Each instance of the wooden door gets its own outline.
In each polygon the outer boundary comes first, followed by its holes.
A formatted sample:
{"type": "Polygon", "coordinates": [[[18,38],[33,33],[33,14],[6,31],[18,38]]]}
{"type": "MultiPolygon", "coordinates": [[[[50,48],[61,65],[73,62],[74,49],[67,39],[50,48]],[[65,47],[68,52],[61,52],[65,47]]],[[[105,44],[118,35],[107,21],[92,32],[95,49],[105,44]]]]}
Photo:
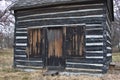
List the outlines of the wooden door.
{"type": "Polygon", "coordinates": [[[62,28],[48,28],[47,32],[48,46],[48,56],[47,65],[50,66],[62,66],[64,63],[64,59],[62,58],[63,54],[63,47],[62,49],[63,45],[63,37],[62,28]]]}

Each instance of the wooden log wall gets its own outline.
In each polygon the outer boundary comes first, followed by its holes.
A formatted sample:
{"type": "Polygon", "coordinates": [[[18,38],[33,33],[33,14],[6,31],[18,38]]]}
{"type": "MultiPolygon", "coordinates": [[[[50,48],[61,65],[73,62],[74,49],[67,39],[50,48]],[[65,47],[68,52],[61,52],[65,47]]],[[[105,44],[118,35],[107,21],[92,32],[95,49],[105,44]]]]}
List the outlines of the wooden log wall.
{"type": "MultiPolygon", "coordinates": [[[[78,26],[85,25],[85,54],[84,52],[85,56],[84,59],[79,59],[75,61],[70,59],[66,59],[66,70],[70,70],[74,68],[91,69],[93,69],[93,71],[98,70],[96,71],[101,71],[103,70],[104,56],[104,47],[103,49],[104,43],[104,37],[103,33],[104,29],[105,26],[103,24],[106,20],[105,13],[106,15],[105,6],[105,5],[106,4],[97,2],[98,3],[91,2],[93,3],[80,4],[80,3],[73,5],[68,5],[45,8],[40,8],[16,11],[15,10],[16,17],[16,21],[15,46],[15,63],[17,67],[23,66],[24,68],[29,61],[27,63],[26,53],[25,53],[27,45],[27,28],[30,27],[34,27],[38,28],[45,27],[53,27],[78,26]],[[24,63],[26,64],[23,64],[24,63]]],[[[38,59],[38,60],[34,58],[31,62],[35,62],[34,64],[38,64],[38,62],[43,63],[42,59],[38,59]]],[[[108,40],[107,42],[109,43],[109,38],[106,39],[108,40]]],[[[38,67],[40,67],[39,65],[35,65],[38,67]]],[[[30,65],[31,65],[35,66],[31,63],[30,65]]],[[[42,63],[41,65],[43,66],[42,63]]]]}
{"type": "MultiPolygon", "coordinates": [[[[109,13],[112,11],[109,11],[108,7],[104,8],[106,9],[106,21],[102,24],[105,25],[103,34],[104,36],[104,46],[105,44],[104,49],[104,62],[103,66],[104,64],[104,68],[103,72],[106,73],[109,68],[110,62],[112,62],[112,46],[111,37],[112,31],[111,32],[112,28],[111,24],[112,26],[111,15],[109,13]]],[[[106,5],[108,5],[107,3],[106,5]]]]}

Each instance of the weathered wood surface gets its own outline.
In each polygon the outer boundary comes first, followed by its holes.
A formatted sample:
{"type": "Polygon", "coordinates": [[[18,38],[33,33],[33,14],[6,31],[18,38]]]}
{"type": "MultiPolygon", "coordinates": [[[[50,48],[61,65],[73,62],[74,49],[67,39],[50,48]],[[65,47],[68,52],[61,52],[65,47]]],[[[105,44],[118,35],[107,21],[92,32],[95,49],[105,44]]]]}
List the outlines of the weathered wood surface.
{"type": "Polygon", "coordinates": [[[84,33],[85,29],[84,30],[85,26],[84,25],[82,26],[78,26],[72,27],[68,28],[70,27],[66,28],[66,54],[67,56],[65,57],[71,57],[69,56],[74,57],[78,57],[83,56],[84,50],[84,45],[85,47],[84,43],[84,39],[85,39],[84,35],[85,31],[84,33]]]}

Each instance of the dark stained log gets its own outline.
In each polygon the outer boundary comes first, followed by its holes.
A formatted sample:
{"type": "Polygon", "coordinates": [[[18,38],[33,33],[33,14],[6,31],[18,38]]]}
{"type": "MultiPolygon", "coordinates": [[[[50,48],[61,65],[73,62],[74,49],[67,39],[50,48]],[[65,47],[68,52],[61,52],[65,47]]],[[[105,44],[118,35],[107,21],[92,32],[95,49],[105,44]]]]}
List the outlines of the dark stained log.
{"type": "Polygon", "coordinates": [[[24,36],[22,35],[27,36],[27,33],[16,33],[16,36],[24,36]]]}
{"type": "Polygon", "coordinates": [[[95,56],[100,57],[98,56],[103,56],[103,53],[86,53],[86,56],[95,56]]]}
{"type": "Polygon", "coordinates": [[[35,66],[33,67],[39,66],[37,67],[42,66],[43,66],[43,63],[33,62],[20,62],[16,61],[16,65],[20,65],[29,66],[35,66]]]}
{"type": "Polygon", "coordinates": [[[15,51],[15,54],[18,55],[26,55],[26,51],[15,51]]]}
{"type": "Polygon", "coordinates": [[[16,39],[16,43],[27,43],[27,39],[16,39]]]}
{"type": "Polygon", "coordinates": [[[79,19],[81,18],[77,19],[79,18],[75,19],[74,18],[72,19],[68,19],[60,20],[62,19],[56,20],[50,20],[40,21],[36,21],[24,22],[20,22],[19,21],[18,26],[26,26],[24,25],[31,26],[37,26],[50,25],[56,25],[60,24],[58,25],[71,24],[75,24],[86,23],[84,22],[89,23],[101,23],[106,20],[104,19],[106,18],[101,17],[101,18],[92,17],[94,18],[87,18],[79,19]]]}
{"type": "MultiPolygon", "coordinates": [[[[33,14],[46,13],[55,12],[66,11],[78,9],[93,9],[104,8],[104,5],[99,5],[101,4],[95,5],[89,5],[88,3],[88,6],[82,6],[79,4],[75,6],[70,5],[66,7],[67,6],[60,6],[63,8],[58,7],[48,8],[42,8],[44,9],[40,8],[42,9],[38,8],[40,9],[35,9],[23,11],[17,11],[16,15],[19,16],[32,15],[33,14]],[[70,9],[70,7],[71,7],[71,8],[70,9]]],[[[86,3],[86,5],[87,5],[87,4],[86,3]]]]}
{"type": "Polygon", "coordinates": [[[95,38],[97,39],[93,38],[89,38],[85,40],[87,41],[85,42],[90,43],[94,43],[99,42],[103,42],[103,38],[95,38]]]}
{"type": "Polygon", "coordinates": [[[79,58],[69,58],[65,60],[67,61],[65,62],[70,62],[83,63],[87,63],[94,64],[92,63],[97,64],[103,64],[103,59],[91,59],[81,58],[83,59],[79,58]]]}
{"type": "Polygon", "coordinates": [[[28,46],[15,46],[16,49],[26,50],[26,47],[28,46]]]}
{"type": "Polygon", "coordinates": [[[90,47],[92,46],[87,47],[86,45],[86,50],[89,51],[103,51],[103,46],[99,47],[98,45],[98,47],[94,46],[90,47]]]}
{"type": "Polygon", "coordinates": [[[90,30],[92,31],[86,31],[86,34],[89,35],[102,35],[103,34],[103,30],[98,30],[94,31],[90,30]]]}
{"type": "Polygon", "coordinates": [[[26,59],[26,57],[14,57],[16,61],[18,59],[22,60],[26,59]]]}
{"type": "Polygon", "coordinates": [[[69,64],[65,67],[68,68],[76,68],[80,69],[78,68],[89,69],[102,69],[103,66],[98,66],[86,65],[73,65],[75,64],[71,65],[69,64]]]}
{"type": "MultiPolygon", "coordinates": [[[[24,54],[20,54],[17,56],[15,56],[15,61],[18,60],[21,60],[21,62],[25,61],[30,62],[37,62],[35,63],[40,62],[38,63],[43,62],[43,59],[41,58],[35,58],[33,57],[28,59],[26,53],[24,54]],[[23,55],[26,55],[26,57],[19,57],[23,55]]],[[[16,55],[17,55],[17,54],[16,53],[16,55]]],[[[18,61],[18,62],[19,62],[20,61],[18,61]]]]}
{"type": "Polygon", "coordinates": [[[95,11],[91,11],[87,12],[89,11],[85,12],[82,12],[70,13],[59,14],[49,15],[44,15],[36,16],[38,15],[34,16],[29,16],[28,14],[28,17],[24,18],[19,18],[18,16],[18,21],[27,20],[36,19],[49,18],[63,17],[64,17],[77,16],[75,17],[80,16],[84,16],[95,15],[97,15],[95,14],[100,15],[104,13],[105,15],[105,11],[103,10],[97,10],[95,11]]]}

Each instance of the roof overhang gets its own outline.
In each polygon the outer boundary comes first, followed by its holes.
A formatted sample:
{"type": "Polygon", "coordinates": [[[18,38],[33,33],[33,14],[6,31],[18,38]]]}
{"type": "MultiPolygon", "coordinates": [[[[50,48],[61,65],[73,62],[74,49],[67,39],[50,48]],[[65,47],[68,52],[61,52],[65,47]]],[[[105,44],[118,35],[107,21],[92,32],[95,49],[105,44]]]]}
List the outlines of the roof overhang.
{"type": "Polygon", "coordinates": [[[69,4],[74,3],[82,3],[94,1],[99,2],[104,1],[102,0],[35,0],[33,3],[32,0],[30,1],[32,2],[27,2],[31,0],[20,0],[10,9],[16,10],[25,9],[31,8],[42,7],[54,6],[59,5],[69,4]],[[23,3],[21,2],[23,1],[23,3]],[[44,2],[43,3],[43,1],[44,1],[44,2]]]}
{"type": "Polygon", "coordinates": [[[113,0],[20,0],[10,9],[15,10],[22,10],[34,8],[38,8],[42,7],[40,8],[47,7],[51,7],[49,6],[53,7],[51,6],[63,5],[68,4],[66,5],[77,3],[78,4],[82,3],[86,3],[97,2],[95,3],[102,2],[106,2],[108,5],[107,4],[108,8],[108,9],[110,13],[111,20],[114,21],[114,15],[113,4],[113,0]]]}

